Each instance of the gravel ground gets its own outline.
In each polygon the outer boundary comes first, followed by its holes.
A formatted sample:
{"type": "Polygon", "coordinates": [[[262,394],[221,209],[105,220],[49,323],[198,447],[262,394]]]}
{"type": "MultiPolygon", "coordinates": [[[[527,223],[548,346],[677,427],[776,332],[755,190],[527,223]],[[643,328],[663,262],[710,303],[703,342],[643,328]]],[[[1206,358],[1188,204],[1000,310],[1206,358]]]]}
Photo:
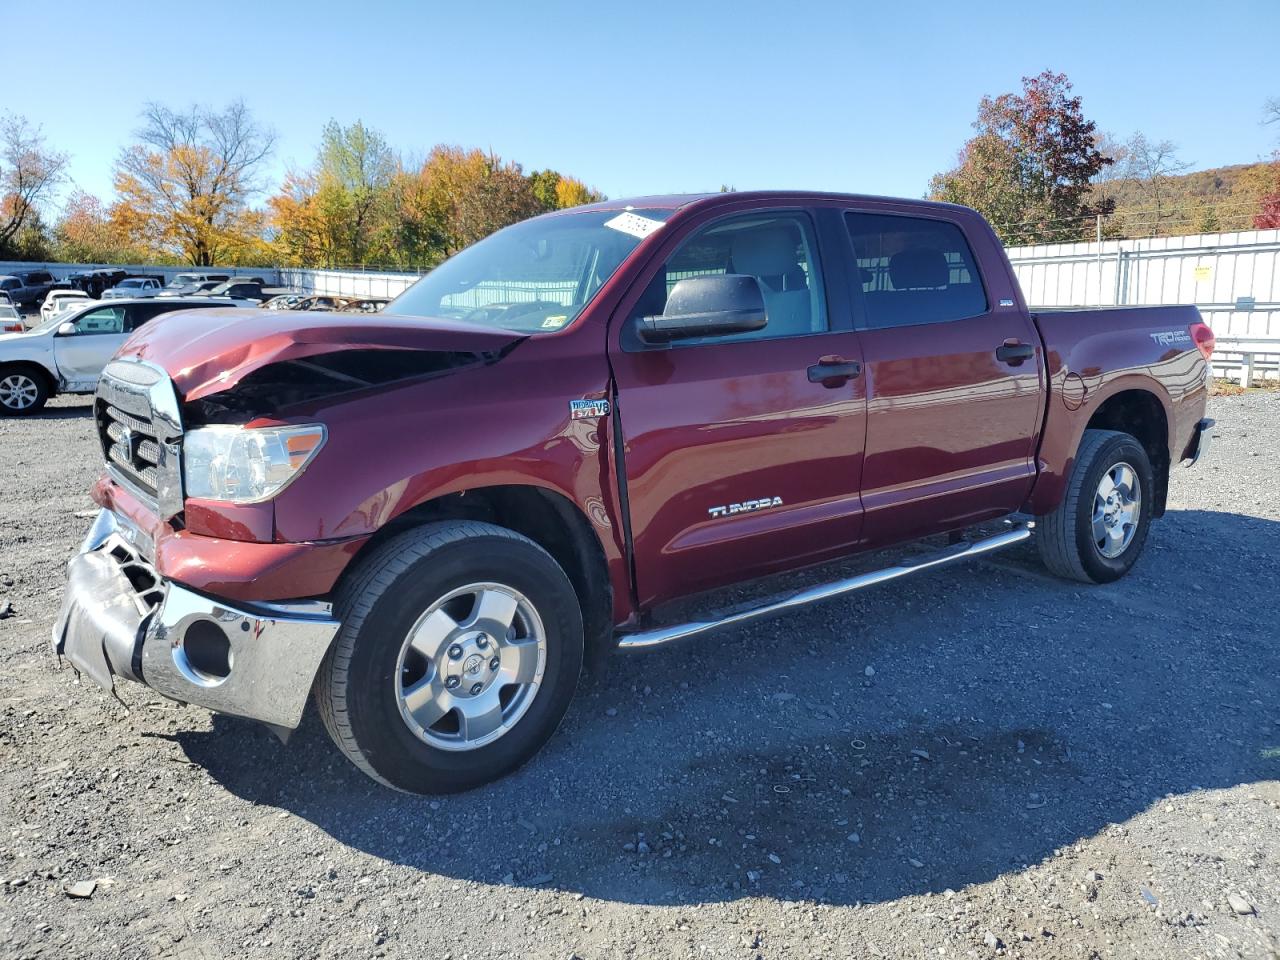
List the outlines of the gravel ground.
{"type": "Polygon", "coordinates": [[[489,788],[438,800],[400,795],[374,785],[338,756],[312,717],[286,746],[255,725],[172,704],[132,684],[121,689],[128,710],[54,665],[46,647],[66,561],[89,523],[87,489],[98,465],[85,401],[57,400],[40,419],[0,422],[0,609],[12,607],[0,624],[0,957],[402,957],[425,958],[787,957],[1280,958],[1280,492],[1280,393],[1215,398],[1218,426],[1210,462],[1175,476],[1169,508],[1136,572],[1119,584],[1095,589],[1048,579],[1025,548],[679,649],[615,660],[606,676],[586,683],[553,743],[522,771],[489,788]]]}

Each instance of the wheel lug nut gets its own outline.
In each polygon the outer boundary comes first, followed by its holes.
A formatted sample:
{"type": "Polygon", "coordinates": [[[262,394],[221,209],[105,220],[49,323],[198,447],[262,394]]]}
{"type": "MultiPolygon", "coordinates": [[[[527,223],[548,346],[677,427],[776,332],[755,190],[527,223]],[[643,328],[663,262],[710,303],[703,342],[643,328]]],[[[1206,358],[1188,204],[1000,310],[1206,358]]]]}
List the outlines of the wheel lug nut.
{"type": "Polygon", "coordinates": [[[481,649],[485,649],[489,644],[488,637],[484,635],[480,635],[476,641],[477,646],[481,649]]]}
{"type": "Polygon", "coordinates": [[[471,694],[475,695],[481,692],[482,688],[482,684],[477,683],[472,685],[471,690],[471,694]]]}
{"type": "Polygon", "coordinates": [[[489,665],[490,669],[495,671],[499,668],[500,662],[499,657],[495,657],[490,660],[489,665]]]}
{"type": "Polygon", "coordinates": [[[462,655],[463,651],[461,645],[454,644],[448,648],[448,654],[451,659],[459,659],[462,655]]]}
{"type": "Polygon", "coordinates": [[[446,688],[452,689],[458,687],[460,682],[458,677],[454,676],[446,678],[445,684],[446,688]]]}

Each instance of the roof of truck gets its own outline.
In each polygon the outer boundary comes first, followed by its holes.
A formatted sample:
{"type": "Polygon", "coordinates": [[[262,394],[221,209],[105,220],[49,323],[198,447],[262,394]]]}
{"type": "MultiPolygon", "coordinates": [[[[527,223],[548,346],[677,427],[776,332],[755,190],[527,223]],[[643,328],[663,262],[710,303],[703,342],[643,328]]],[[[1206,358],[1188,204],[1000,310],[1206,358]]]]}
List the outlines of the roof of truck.
{"type": "Polygon", "coordinates": [[[560,213],[590,210],[661,209],[676,209],[715,202],[730,202],[766,200],[792,200],[798,202],[823,201],[893,203],[907,203],[913,205],[955,210],[970,210],[960,205],[922,199],[820,191],[790,190],[756,190],[748,191],[713,192],[641,196],[613,199],[556,212],[560,213]]]}

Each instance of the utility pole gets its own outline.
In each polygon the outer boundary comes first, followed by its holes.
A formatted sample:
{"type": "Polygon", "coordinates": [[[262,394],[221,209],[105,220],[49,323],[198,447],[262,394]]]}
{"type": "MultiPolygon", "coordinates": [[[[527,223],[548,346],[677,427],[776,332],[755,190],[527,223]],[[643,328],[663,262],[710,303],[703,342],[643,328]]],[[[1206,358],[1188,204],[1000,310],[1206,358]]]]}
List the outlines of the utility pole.
{"type": "Polygon", "coordinates": [[[1096,256],[1097,264],[1097,280],[1098,288],[1097,303],[1100,308],[1103,304],[1102,300],[1103,282],[1103,250],[1102,246],[1103,240],[1103,215],[1099,212],[1096,216],[1096,232],[1097,252],[1096,256]]]}

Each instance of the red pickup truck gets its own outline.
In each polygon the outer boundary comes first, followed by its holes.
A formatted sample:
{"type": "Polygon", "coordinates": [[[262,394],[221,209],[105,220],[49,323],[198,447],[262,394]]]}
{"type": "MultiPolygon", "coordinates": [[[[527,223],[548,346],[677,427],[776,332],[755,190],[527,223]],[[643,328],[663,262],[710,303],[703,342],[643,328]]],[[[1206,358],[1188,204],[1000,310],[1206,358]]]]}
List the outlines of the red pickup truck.
{"type": "Polygon", "coordinates": [[[951,205],[844,195],[759,192],[612,201],[542,216],[496,233],[432,271],[376,316],[228,310],[172,314],[140,329],[103,373],[93,409],[107,467],[92,494],[103,509],[73,562],[53,648],[108,690],[116,677],[142,682],[167,697],[267,723],[283,735],[298,725],[310,695],[338,748],[371,777],[408,792],[468,789],[510,771],[537,751],[562,720],[586,658],[698,636],[1034,538],[1048,570],[1079,582],[1107,583],[1130,570],[1164,507],[1170,469],[1204,454],[1211,333],[1192,306],[1029,312],[996,235],[975,211],[951,205]],[[666,601],[919,538],[951,533],[942,551],[686,623],[662,619],[666,601]]]}

